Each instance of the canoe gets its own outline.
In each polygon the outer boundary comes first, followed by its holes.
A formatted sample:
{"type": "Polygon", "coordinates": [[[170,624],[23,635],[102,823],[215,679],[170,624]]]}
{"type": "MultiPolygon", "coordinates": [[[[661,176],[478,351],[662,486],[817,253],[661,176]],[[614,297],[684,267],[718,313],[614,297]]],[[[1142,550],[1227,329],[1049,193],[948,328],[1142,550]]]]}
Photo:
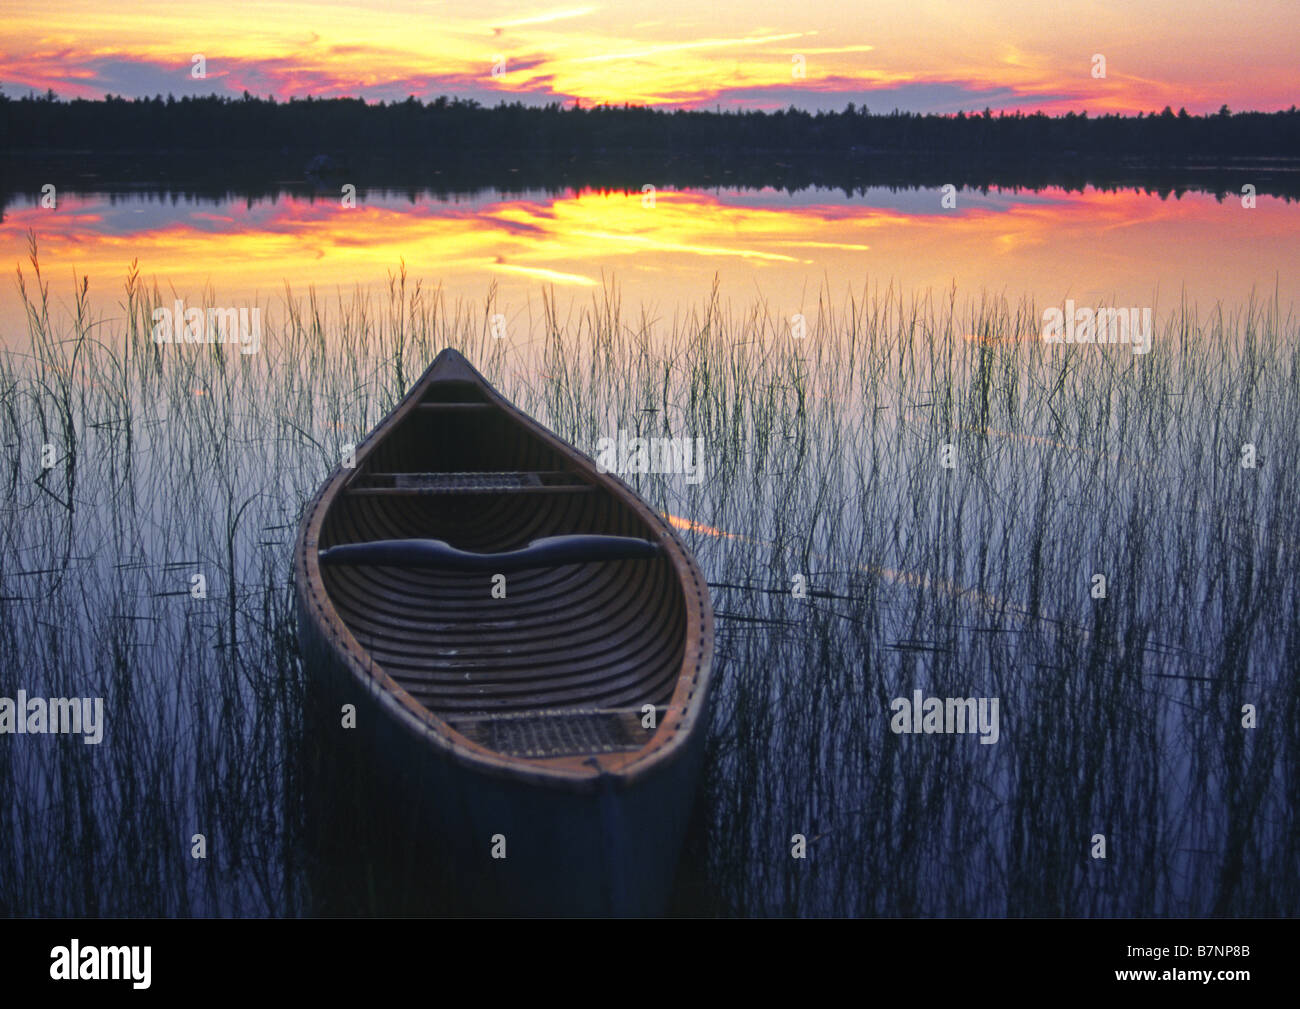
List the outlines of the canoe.
{"type": "Polygon", "coordinates": [[[337,732],[362,732],[373,741],[374,772],[404,800],[428,807],[428,857],[453,860],[473,910],[527,914],[652,915],[665,911],[701,767],[714,639],[710,594],[696,562],[667,521],[626,484],[506,401],[456,350],[446,348],[388,416],[329,478],[305,509],[295,549],[294,576],[300,635],[309,682],[354,703],[353,727],[336,717],[337,732]]]}

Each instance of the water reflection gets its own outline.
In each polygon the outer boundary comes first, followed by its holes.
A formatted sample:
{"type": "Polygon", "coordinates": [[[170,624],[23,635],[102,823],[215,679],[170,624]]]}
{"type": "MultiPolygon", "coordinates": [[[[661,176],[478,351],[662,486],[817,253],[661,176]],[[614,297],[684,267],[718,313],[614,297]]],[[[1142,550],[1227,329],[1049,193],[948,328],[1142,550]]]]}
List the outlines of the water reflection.
{"type": "MultiPolygon", "coordinates": [[[[47,272],[89,276],[93,303],[107,312],[132,261],[137,261],[143,278],[180,297],[199,300],[207,290],[218,304],[275,299],[285,285],[328,291],[360,282],[381,290],[398,264],[448,294],[480,303],[495,286],[500,310],[513,327],[527,322],[539,288],[550,286],[586,301],[584,292],[616,279],[625,300],[666,316],[709,293],[716,275],[721,295],[743,304],[759,297],[784,315],[810,311],[810,291],[856,289],[862,285],[991,291],[1015,299],[1030,297],[1042,307],[1075,301],[1172,308],[1182,296],[1203,304],[1242,302],[1254,292],[1294,298],[1300,253],[1300,205],[1266,195],[1250,210],[1238,199],[1191,192],[1169,200],[1135,190],[957,190],[954,207],[945,207],[941,187],[898,190],[880,186],[849,195],[831,189],[747,189],[477,193],[442,197],[385,190],[359,190],[354,208],[339,196],[282,192],[262,197],[182,195],[155,191],[64,193],[53,210],[42,206],[38,195],[16,196],[6,209],[0,251],[10,264],[26,259],[29,231],[37,237],[47,272]]],[[[7,345],[23,330],[16,301],[7,295],[0,304],[7,345]]]]}

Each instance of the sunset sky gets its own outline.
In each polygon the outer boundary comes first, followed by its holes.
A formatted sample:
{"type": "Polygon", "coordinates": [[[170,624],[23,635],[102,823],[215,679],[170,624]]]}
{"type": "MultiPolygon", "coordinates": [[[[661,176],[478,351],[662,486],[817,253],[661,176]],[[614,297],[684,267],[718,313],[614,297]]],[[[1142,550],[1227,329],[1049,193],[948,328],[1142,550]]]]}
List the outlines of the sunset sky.
{"type": "Polygon", "coordinates": [[[1229,5],[1219,0],[820,0],[707,4],[694,0],[607,3],[421,2],[152,2],[123,3],[7,0],[0,50],[0,85],[10,97],[52,88],[60,97],[140,96],[251,92],[263,96],[359,96],[371,101],[452,95],[496,105],[499,99],[696,107],[842,109],[849,101],[873,109],[948,112],[981,108],[1134,113],[1183,106],[1192,112],[1285,108],[1297,103],[1300,11],[1295,0],[1255,0],[1229,5]],[[206,80],[190,76],[195,54],[206,59],[206,80]],[[1094,54],[1105,56],[1106,77],[1092,76],[1094,54]]]}

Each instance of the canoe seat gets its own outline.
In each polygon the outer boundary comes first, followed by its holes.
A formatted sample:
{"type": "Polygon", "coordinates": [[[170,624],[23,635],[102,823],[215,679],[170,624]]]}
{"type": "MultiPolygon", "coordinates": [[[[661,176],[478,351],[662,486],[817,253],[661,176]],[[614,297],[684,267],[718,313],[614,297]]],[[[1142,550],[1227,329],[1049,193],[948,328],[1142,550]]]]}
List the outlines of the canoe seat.
{"type": "Polygon", "coordinates": [[[516,757],[545,758],[581,754],[632,751],[641,748],[653,734],[655,730],[642,728],[642,713],[640,708],[615,709],[569,708],[525,711],[452,718],[449,722],[453,729],[472,741],[500,753],[516,757]]]}
{"type": "Polygon", "coordinates": [[[497,471],[485,472],[471,471],[467,472],[379,472],[361,473],[348,489],[349,494],[376,495],[481,494],[571,493],[592,491],[592,485],[565,471],[497,471]]]}

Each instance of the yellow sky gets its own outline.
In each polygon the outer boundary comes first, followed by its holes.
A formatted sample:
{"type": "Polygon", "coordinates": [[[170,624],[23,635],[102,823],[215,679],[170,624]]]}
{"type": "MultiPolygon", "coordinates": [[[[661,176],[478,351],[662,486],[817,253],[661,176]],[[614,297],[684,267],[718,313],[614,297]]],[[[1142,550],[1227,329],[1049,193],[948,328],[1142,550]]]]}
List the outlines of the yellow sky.
{"type": "Polygon", "coordinates": [[[109,6],[101,2],[10,0],[0,47],[0,78],[9,94],[50,87],[65,96],[243,91],[279,96],[357,94],[373,99],[458,94],[490,102],[515,95],[550,96],[565,100],[763,107],[841,107],[849,100],[883,110],[897,107],[944,111],[982,106],[1133,111],[1185,105],[1192,111],[1285,107],[1296,101],[1300,14],[1294,0],[1261,0],[1229,6],[1217,0],[1054,0],[888,0],[726,3],[714,5],[678,0],[608,3],[347,3],[142,2],[109,6]],[[196,82],[189,71],[195,53],[206,58],[208,79],[196,82]],[[1093,77],[1094,54],[1106,57],[1106,77],[1093,77]]]}

